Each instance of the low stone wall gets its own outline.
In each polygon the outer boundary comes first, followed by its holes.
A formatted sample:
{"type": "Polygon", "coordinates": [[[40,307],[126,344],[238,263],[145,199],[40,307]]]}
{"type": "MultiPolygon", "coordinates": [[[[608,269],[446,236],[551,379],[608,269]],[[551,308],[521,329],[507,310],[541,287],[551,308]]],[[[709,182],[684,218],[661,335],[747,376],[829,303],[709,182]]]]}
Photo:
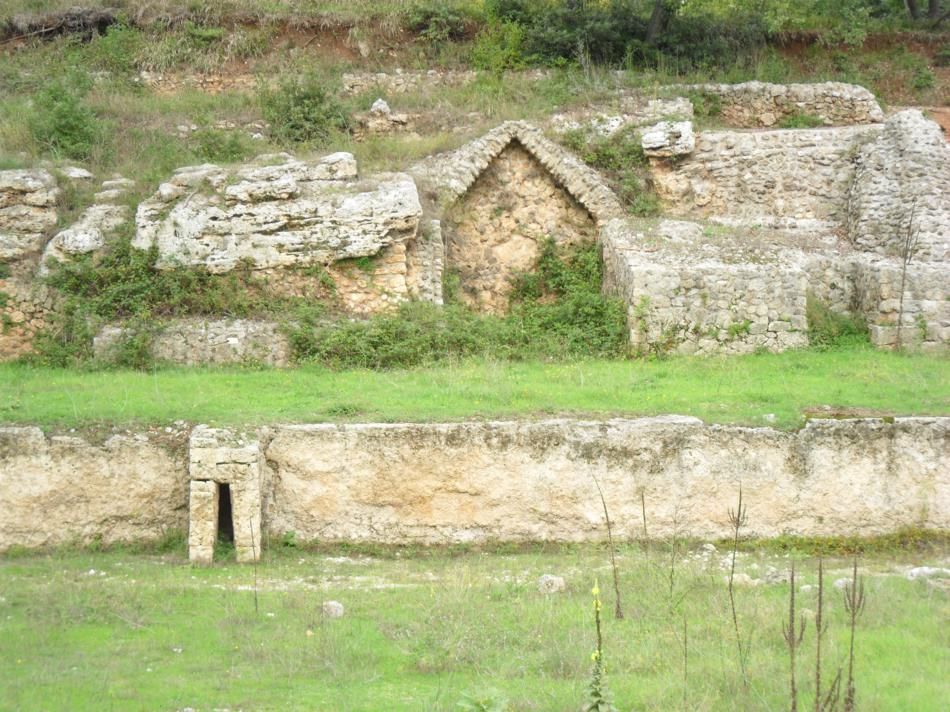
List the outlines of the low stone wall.
{"type": "Polygon", "coordinates": [[[594,479],[598,481],[608,503],[616,537],[634,538],[642,531],[641,495],[652,538],[672,535],[716,538],[729,536],[728,508],[733,507],[741,483],[749,514],[748,533],[755,535],[872,535],[912,525],[939,528],[950,527],[950,419],[905,418],[895,420],[813,421],[800,432],[781,432],[766,428],[708,426],[695,419],[673,416],[638,420],[510,422],[404,425],[310,425],[276,427],[265,444],[265,527],[273,533],[293,532],[299,541],[328,540],[431,543],[534,540],[557,541],[602,540],[605,535],[603,513],[594,479]]]}
{"type": "Polygon", "coordinates": [[[155,432],[113,435],[100,445],[87,438],[69,435],[48,436],[36,427],[0,427],[0,552],[16,546],[43,547],[72,544],[113,543],[160,539],[166,533],[183,528],[187,522],[187,463],[184,433],[155,432]]]}
{"type": "Polygon", "coordinates": [[[595,477],[606,497],[617,537],[636,538],[642,530],[642,506],[646,508],[650,536],[725,537],[729,532],[728,513],[741,485],[749,512],[748,533],[755,536],[798,535],[875,535],[911,526],[950,528],[950,418],[910,418],[812,421],[797,433],[764,428],[706,425],[693,417],[669,416],[638,419],[274,426],[244,433],[198,426],[191,432],[154,432],[114,435],[101,444],[75,436],[48,436],[34,427],[0,427],[0,549],[154,539],[189,522],[192,559],[206,564],[212,558],[222,486],[228,485],[239,558],[250,561],[258,555],[262,538],[293,532],[297,540],[427,544],[500,541],[598,541],[606,535],[595,477]]]}
{"type": "MultiPolygon", "coordinates": [[[[208,364],[262,364],[270,366],[287,366],[291,358],[291,349],[287,338],[277,323],[239,319],[196,319],[177,320],[164,324],[152,338],[150,352],[154,360],[192,366],[208,364]]],[[[124,339],[131,335],[122,326],[105,327],[94,339],[93,347],[96,358],[106,362],[113,360],[124,339]]]]}
{"type": "Polygon", "coordinates": [[[707,84],[670,87],[674,91],[689,90],[713,95],[719,98],[721,106],[720,117],[733,126],[749,128],[772,127],[786,117],[803,114],[819,118],[827,125],[844,125],[881,122],[884,118],[883,111],[872,93],[863,87],[846,83],[830,82],[811,84],[773,84],[754,81],[738,84],[707,84]]]}
{"type": "Polygon", "coordinates": [[[693,153],[672,160],[651,159],[651,171],[658,194],[672,210],[704,216],[722,216],[736,224],[756,224],[779,227],[819,223],[844,223],[847,217],[847,196],[855,173],[850,159],[861,142],[872,139],[882,131],[879,125],[814,130],[738,131],[709,131],[698,134],[693,153]]]}
{"type": "Polygon", "coordinates": [[[602,238],[606,289],[625,300],[630,344],[644,352],[693,354],[748,353],[761,349],[778,351],[807,345],[806,297],[809,283],[803,253],[790,247],[757,244],[750,239],[746,246],[741,236],[715,234],[693,222],[665,220],[652,222],[613,220],[603,229],[602,238]]]}
{"type": "Polygon", "coordinates": [[[886,122],[883,132],[873,141],[862,147],[856,158],[857,170],[849,192],[847,217],[849,236],[858,248],[891,257],[901,257],[907,249],[909,236],[912,260],[950,263],[950,148],[938,124],[925,118],[919,110],[906,110],[896,114],[886,122]]]}

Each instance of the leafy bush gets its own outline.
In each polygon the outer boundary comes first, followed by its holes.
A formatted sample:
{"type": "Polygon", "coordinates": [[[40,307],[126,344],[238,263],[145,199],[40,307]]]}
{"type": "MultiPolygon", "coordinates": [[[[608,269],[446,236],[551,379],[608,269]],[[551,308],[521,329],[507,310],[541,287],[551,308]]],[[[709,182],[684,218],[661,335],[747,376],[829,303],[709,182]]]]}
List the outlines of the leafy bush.
{"type": "Polygon", "coordinates": [[[205,127],[193,132],[189,138],[189,142],[193,151],[201,160],[216,163],[225,163],[241,161],[255,154],[256,148],[242,131],[226,131],[205,127]]]}
{"type": "Polygon", "coordinates": [[[283,80],[277,89],[261,88],[259,92],[259,101],[264,118],[270,123],[272,136],[281,143],[295,143],[312,142],[318,144],[326,143],[335,131],[347,131],[350,126],[350,118],[343,106],[331,96],[315,76],[293,77],[283,80]]]}
{"type": "Polygon", "coordinates": [[[505,21],[488,25],[478,36],[472,51],[472,63],[476,68],[498,74],[523,67],[525,62],[523,54],[524,32],[523,26],[517,23],[505,21]]]}
{"type": "Polygon", "coordinates": [[[673,13],[657,38],[650,40],[648,33],[648,12],[653,7],[638,0],[613,0],[609,2],[551,2],[547,0],[488,0],[485,7],[489,23],[488,37],[498,37],[498,26],[515,25],[521,28],[522,60],[531,63],[556,65],[588,58],[599,63],[624,63],[634,66],[656,66],[670,57],[685,68],[692,66],[728,66],[734,64],[737,57],[765,45],[768,30],[760,16],[755,14],[715,16],[708,14],[691,14],[673,13]]]}
{"type": "Polygon", "coordinates": [[[863,317],[850,314],[843,314],[832,310],[829,305],[809,293],[806,304],[806,313],[809,341],[812,346],[822,348],[868,342],[868,327],[863,317]]]}
{"type": "Polygon", "coordinates": [[[392,368],[417,366],[447,359],[479,355],[503,359],[546,358],[566,358],[586,356],[618,357],[626,353],[626,323],[623,302],[601,295],[602,267],[597,245],[561,250],[549,241],[543,248],[537,271],[516,278],[509,315],[501,316],[478,314],[459,304],[447,303],[444,307],[418,302],[402,304],[396,313],[376,316],[367,320],[326,323],[318,315],[288,328],[296,357],[334,367],[392,368]]]}
{"type": "Polygon", "coordinates": [[[824,123],[820,117],[811,114],[796,112],[783,117],[778,124],[779,128],[786,129],[807,129],[821,127],[824,123]]]}
{"type": "Polygon", "coordinates": [[[570,131],[562,136],[562,142],[590,166],[602,172],[622,202],[632,214],[643,217],[657,215],[660,210],[660,202],[650,182],[647,159],[643,151],[638,132],[633,128],[618,131],[606,137],[583,130],[570,131]]]}
{"type": "Polygon", "coordinates": [[[109,27],[105,34],[96,37],[83,48],[83,53],[90,63],[104,70],[120,74],[131,74],[137,70],[140,55],[145,45],[145,36],[140,30],[121,24],[116,24],[109,27]]]}
{"type": "Polygon", "coordinates": [[[950,66],[950,44],[945,44],[935,53],[934,62],[936,66],[943,67],[950,66]]]}
{"type": "Polygon", "coordinates": [[[129,235],[125,234],[104,253],[96,257],[84,256],[69,262],[54,265],[45,281],[62,295],[62,304],[49,325],[35,340],[36,359],[44,364],[58,366],[77,365],[92,358],[92,339],[101,323],[125,319],[129,334],[117,350],[117,357],[123,365],[138,367],[147,365],[149,334],[160,318],[187,315],[222,315],[242,317],[264,314],[286,313],[288,306],[285,301],[268,295],[265,283],[247,270],[237,270],[227,275],[217,276],[200,269],[186,268],[159,270],[154,266],[158,255],[156,249],[145,251],[132,248],[129,235]]]}
{"type": "Polygon", "coordinates": [[[451,41],[458,41],[463,39],[468,35],[471,19],[458,7],[451,6],[440,2],[427,2],[413,5],[407,13],[405,23],[407,28],[419,35],[425,41],[432,44],[441,44],[451,41]]]}
{"type": "Polygon", "coordinates": [[[75,77],[52,80],[35,95],[33,112],[29,119],[29,128],[33,138],[39,146],[54,156],[80,160],[88,159],[97,145],[102,141],[106,133],[105,126],[83,100],[88,87],[87,83],[75,77]]]}

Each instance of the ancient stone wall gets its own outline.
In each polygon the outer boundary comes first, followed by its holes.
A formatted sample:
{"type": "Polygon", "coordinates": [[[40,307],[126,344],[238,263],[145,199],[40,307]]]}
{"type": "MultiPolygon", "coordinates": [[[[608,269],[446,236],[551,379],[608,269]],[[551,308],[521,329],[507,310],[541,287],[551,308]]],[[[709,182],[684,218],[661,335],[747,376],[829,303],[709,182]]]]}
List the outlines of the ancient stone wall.
{"type": "Polygon", "coordinates": [[[669,87],[670,91],[687,91],[700,92],[718,97],[721,108],[719,118],[733,126],[751,128],[776,126],[784,118],[796,115],[808,115],[818,118],[826,125],[842,125],[872,123],[883,121],[884,114],[873,94],[862,86],[835,82],[807,84],[773,84],[754,81],[737,84],[706,84],[669,87]]]}
{"type": "Polygon", "coordinates": [[[60,192],[54,177],[48,171],[0,170],[0,361],[16,358],[30,351],[34,334],[45,326],[51,302],[49,292],[34,281],[34,271],[47,238],[57,222],[57,202],[60,192]]]}
{"type": "Polygon", "coordinates": [[[459,276],[462,300],[479,310],[500,313],[506,312],[513,279],[518,273],[534,270],[544,241],[549,238],[560,244],[578,244],[596,240],[596,231],[592,217],[565,190],[556,184],[548,172],[520,145],[513,143],[504,149],[478,178],[465,196],[448,213],[443,221],[446,247],[445,256],[446,267],[459,276]]]}
{"type": "Polygon", "coordinates": [[[719,538],[729,534],[728,512],[742,484],[751,535],[875,535],[910,526],[950,528],[950,417],[812,421],[801,431],[705,425],[695,418],[670,416],[639,419],[275,426],[245,433],[199,426],[191,432],[116,434],[101,444],[76,436],[47,436],[35,427],[0,427],[0,549],[155,539],[190,522],[189,545],[194,561],[210,562],[216,536],[221,487],[230,487],[235,542],[240,560],[253,560],[259,554],[262,538],[293,532],[298,541],[356,541],[386,543],[444,543],[482,541],[595,541],[604,539],[603,510],[593,481],[596,476],[610,507],[615,536],[633,539],[642,530],[641,498],[647,509],[650,535],[719,538]]]}
{"type": "MultiPolygon", "coordinates": [[[[262,364],[272,366],[288,366],[292,354],[287,338],[277,323],[239,319],[219,319],[193,318],[176,320],[161,324],[151,338],[150,353],[156,361],[193,366],[207,364],[262,364]]],[[[95,357],[107,363],[113,360],[124,339],[132,334],[121,326],[109,326],[101,330],[93,341],[95,357]]]]}
{"type": "Polygon", "coordinates": [[[815,421],[799,432],[705,425],[695,419],[671,416],[636,420],[509,422],[404,425],[309,425],[274,428],[264,448],[270,494],[265,503],[265,525],[271,533],[293,532],[298,541],[326,540],[433,543],[524,540],[567,541],[604,539],[603,509],[593,480],[596,476],[609,505],[616,536],[635,538],[642,529],[641,494],[646,507],[651,537],[679,535],[717,538],[729,535],[728,513],[741,484],[748,509],[750,535],[871,535],[913,525],[940,528],[950,526],[950,419],[815,421]]]}
{"type": "Polygon", "coordinates": [[[187,487],[186,434],[179,432],[147,432],[113,435],[100,444],[87,437],[72,435],[46,435],[36,427],[0,427],[0,536],[0,552],[15,546],[30,547],[157,540],[169,533],[183,529],[187,521],[187,487]]]}
{"type": "Polygon", "coordinates": [[[847,198],[854,174],[852,159],[862,142],[871,140],[881,132],[881,126],[871,125],[816,130],[738,131],[709,131],[698,134],[693,153],[673,159],[651,159],[651,170],[657,191],[672,211],[707,216],[719,216],[733,224],[754,224],[778,227],[810,227],[843,223],[847,218],[847,198]]]}
{"type": "Polygon", "coordinates": [[[776,351],[807,345],[806,299],[808,283],[802,252],[797,247],[771,244],[759,245],[751,238],[719,233],[692,222],[664,220],[656,222],[615,220],[608,224],[602,234],[606,289],[622,298],[626,304],[630,343],[643,352],[699,354],[724,353],[748,353],[761,349],[776,351]]]}
{"type": "Polygon", "coordinates": [[[857,156],[857,171],[848,196],[847,222],[850,239],[861,249],[892,257],[902,257],[909,237],[912,243],[912,261],[950,262],[950,148],[939,126],[926,118],[917,110],[905,110],[891,117],[875,140],[862,146],[857,156]]]}

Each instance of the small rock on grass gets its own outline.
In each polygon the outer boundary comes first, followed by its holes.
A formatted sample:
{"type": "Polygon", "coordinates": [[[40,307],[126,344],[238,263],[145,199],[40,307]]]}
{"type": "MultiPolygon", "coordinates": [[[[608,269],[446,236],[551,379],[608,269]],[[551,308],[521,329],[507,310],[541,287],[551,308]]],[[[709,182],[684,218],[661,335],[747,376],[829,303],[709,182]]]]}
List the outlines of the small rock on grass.
{"type": "Polygon", "coordinates": [[[325,617],[330,618],[343,618],[345,611],[343,604],[337,601],[327,601],[322,603],[322,612],[325,617]]]}
{"type": "Polygon", "coordinates": [[[563,577],[547,574],[543,574],[538,581],[538,589],[541,594],[552,594],[562,592],[566,589],[566,584],[563,577]]]}

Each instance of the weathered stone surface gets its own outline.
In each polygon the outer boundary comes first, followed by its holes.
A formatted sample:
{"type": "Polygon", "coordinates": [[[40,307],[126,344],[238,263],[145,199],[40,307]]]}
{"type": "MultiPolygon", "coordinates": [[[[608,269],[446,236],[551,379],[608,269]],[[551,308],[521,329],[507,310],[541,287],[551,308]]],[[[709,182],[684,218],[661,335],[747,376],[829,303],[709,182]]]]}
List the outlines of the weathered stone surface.
{"type": "MultiPolygon", "coordinates": [[[[186,365],[219,364],[262,364],[272,366],[288,366],[290,359],[291,349],[287,338],[277,323],[257,320],[192,318],[169,321],[161,325],[152,337],[150,352],[154,360],[186,365]]],[[[93,348],[96,358],[109,363],[114,357],[115,351],[129,334],[120,326],[107,326],[93,340],[93,348]]]]}
{"type": "Polygon", "coordinates": [[[858,154],[856,175],[849,192],[847,218],[850,239],[861,249],[892,257],[902,257],[909,235],[915,242],[911,260],[950,263],[950,148],[938,124],[927,119],[917,110],[900,111],[888,119],[883,130],[875,139],[862,146],[858,154]]]}
{"type": "Polygon", "coordinates": [[[218,483],[211,481],[198,481],[194,480],[189,483],[189,517],[188,548],[189,560],[197,564],[210,565],[213,561],[214,548],[217,538],[220,498],[218,483]]]}
{"type": "MultiPolygon", "coordinates": [[[[229,430],[198,425],[192,432],[189,447],[189,476],[191,480],[213,484],[216,488],[226,483],[229,487],[232,505],[232,520],[236,554],[238,562],[255,561],[260,558],[262,497],[261,456],[259,445],[255,437],[229,430]]],[[[212,524],[207,521],[211,509],[205,505],[203,490],[199,490],[200,496],[196,506],[191,506],[190,519],[190,530],[207,531],[209,526],[217,527],[217,518],[212,524]]],[[[196,555],[204,557],[204,550],[197,550],[196,555]]]]}
{"type": "Polygon", "coordinates": [[[563,577],[550,574],[544,574],[539,578],[537,587],[539,592],[543,594],[552,594],[562,592],[566,590],[566,584],[563,577]]]}
{"type": "Polygon", "coordinates": [[[565,189],[598,223],[624,214],[619,200],[600,175],[574,155],[546,138],[538,128],[526,122],[508,121],[455,151],[428,157],[408,170],[420,184],[438,196],[444,206],[451,205],[468,191],[477,179],[500,154],[514,142],[524,148],[549,173],[556,183],[565,189]]]}
{"type": "Polygon", "coordinates": [[[606,536],[595,476],[609,504],[616,538],[638,537],[641,530],[641,492],[647,508],[651,536],[724,537],[729,530],[727,511],[741,481],[750,512],[750,535],[874,535],[910,526],[948,528],[950,519],[950,418],[814,420],[798,432],[727,426],[708,426],[693,418],[670,416],[660,418],[416,424],[308,425],[279,426],[248,433],[197,426],[185,455],[182,433],[116,435],[100,446],[78,436],[47,436],[37,428],[0,426],[0,550],[94,541],[107,543],[155,538],[184,525],[186,507],[191,500],[190,551],[195,561],[209,563],[217,533],[216,499],[223,484],[230,486],[238,560],[247,561],[258,555],[262,528],[274,536],[292,530],[299,541],[330,540],[418,543],[482,541],[600,541],[606,536]]]}
{"type": "Polygon", "coordinates": [[[552,238],[559,244],[578,244],[596,240],[595,224],[587,211],[553,180],[549,173],[519,144],[509,144],[488,166],[458,203],[448,211],[444,224],[447,266],[459,276],[462,300],[483,312],[506,313],[513,279],[519,272],[531,271],[536,265],[544,240],[552,238]]]}
{"type": "Polygon", "coordinates": [[[229,171],[212,165],[180,170],[170,182],[160,187],[157,195],[138,206],[135,246],[144,249],[156,244],[159,252],[159,266],[200,265],[215,273],[228,272],[244,260],[256,268],[325,264],[349,258],[375,255],[387,246],[414,238],[422,214],[414,182],[406,174],[383,174],[370,181],[351,182],[356,169],[351,154],[334,154],[314,163],[299,162],[285,155],[262,158],[258,164],[229,171]]]}
{"type": "Polygon", "coordinates": [[[342,603],[330,600],[332,601],[326,601],[322,603],[321,610],[324,617],[332,619],[342,618],[345,613],[345,609],[342,603]]]}
{"type": "Polygon", "coordinates": [[[719,538],[729,535],[728,509],[741,481],[750,512],[750,535],[873,535],[910,525],[940,528],[950,526],[950,418],[899,418],[895,420],[812,421],[800,432],[781,432],[766,428],[707,426],[693,418],[665,417],[632,420],[508,422],[407,425],[312,425],[275,427],[264,448],[272,491],[267,504],[267,528],[273,533],[293,531],[298,539],[431,543],[514,540],[604,540],[603,510],[591,476],[596,476],[610,505],[615,537],[637,537],[641,528],[641,491],[647,508],[651,536],[664,537],[676,530],[680,536],[719,538]]]}
{"type": "Polygon", "coordinates": [[[654,98],[635,95],[622,96],[616,106],[606,106],[592,105],[570,111],[553,115],[548,121],[549,126],[557,133],[564,133],[577,130],[586,131],[599,136],[610,136],[624,129],[650,125],[665,120],[688,120],[693,117],[694,109],[692,103],[684,97],[667,98],[654,98]]]}
{"type": "Polygon", "coordinates": [[[47,232],[55,226],[57,218],[56,203],[59,192],[52,174],[44,170],[0,170],[0,259],[7,261],[17,260],[34,253],[38,254],[44,244],[47,232]]]}
{"type": "Polygon", "coordinates": [[[771,84],[754,81],[737,84],[706,84],[668,87],[672,91],[696,91],[718,96],[721,106],[720,117],[735,127],[773,127],[785,117],[803,114],[817,117],[827,125],[843,125],[882,122],[884,114],[872,93],[863,87],[856,85],[834,82],[807,84],[771,84]]]}
{"type": "Polygon", "coordinates": [[[352,95],[360,94],[373,90],[386,94],[399,94],[411,92],[423,87],[444,86],[460,86],[475,80],[477,73],[473,71],[441,71],[437,70],[419,71],[405,71],[397,68],[393,73],[377,72],[379,73],[364,72],[344,73],[341,78],[343,93],[352,95]]]}
{"type": "Polygon", "coordinates": [[[77,222],[56,234],[47,244],[40,261],[40,275],[48,273],[50,261],[64,262],[74,256],[93,252],[103,248],[108,235],[113,232],[129,218],[129,210],[128,206],[105,203],[93,205],[84,211],[77,222]]]}
{"type": "Polygon", "coordinates": [[[882,131],[879,125],[814,130],[792,130],[745,132],[729,131],[710,131],[699,134],[692,154],[673,162],[658,158],[651,159],[651,171],[657,191],[671,209],[706,216],[717,216],[732,224],[819,229],[842,223],[847,216],[847,196],[854,174],[850,158],[861,143],[872,139],[882,131]]]}
{"type": "Polygon", "coordinates": [[[171,531],[183,529],[186,523],[187,469],[183,436],[177,434],[139,433],[131,435],[113,435],[100,445],[80,436],[46,436],[40,429],[32,427],[0,427],[0,551],[16,546],[43,547],[99,541],[106,544],[130,541],[156,540],[171,531]]]}
{"type": "Polygon", "coordinates": [[[820,240],[808,240],[804,235],[764,231],[743,233],[721,226],[669,220],[650,221],[614,220],[601,233],[605,266],[605,288],[623,298],[627,305],[630,342],[644,352],[674,352],[691,354],[746,353],[761,349],[777,351],[807,345],[806,299],[808,288],[810,250],[826,247],[820,240]]]}
{"type": "Polygon", "coordinates": [[[678,157],[691,154],[695,147],[695,138],[692,127],[692,122],[688,121],[675,122],[665,121],[644,129],[641,138],[641,144],[645,154],[652,158],[665,158],[678,157]]]}

